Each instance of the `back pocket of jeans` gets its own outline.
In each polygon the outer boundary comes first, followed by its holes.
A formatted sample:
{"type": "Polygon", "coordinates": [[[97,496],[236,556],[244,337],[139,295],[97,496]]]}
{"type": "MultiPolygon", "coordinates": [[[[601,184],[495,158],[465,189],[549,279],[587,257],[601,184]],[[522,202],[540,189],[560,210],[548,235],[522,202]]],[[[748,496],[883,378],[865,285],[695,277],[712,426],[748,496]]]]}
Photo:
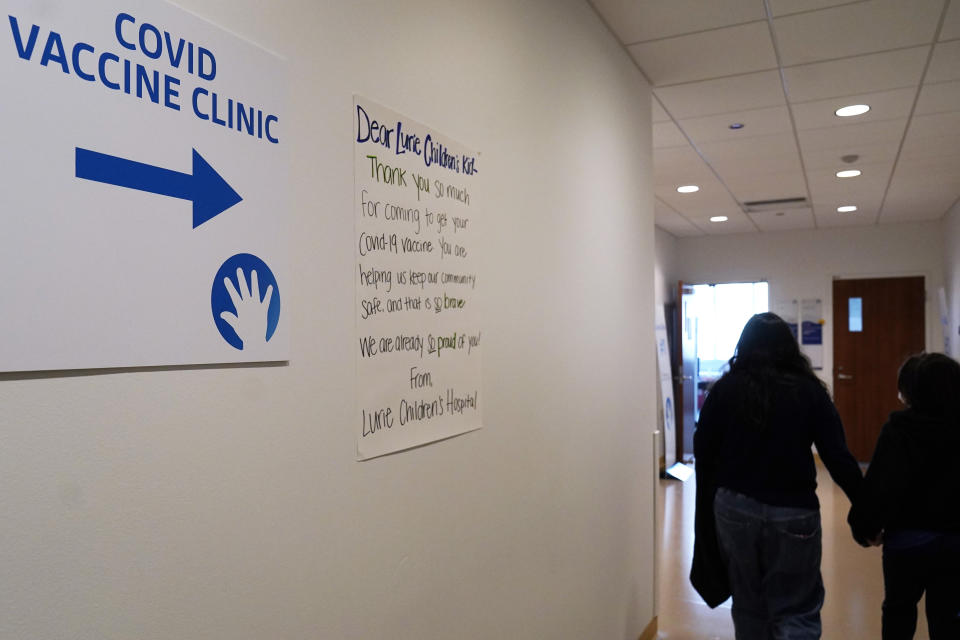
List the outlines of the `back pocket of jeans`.
{"type": "Polygon", "coordinates": [[[808,540],[816,538],[821,533],[821,526],[819,517],[808,517],[806,518],[777,522],[775,525],[778,530],[791,538],[802,540],[808,540]]]}

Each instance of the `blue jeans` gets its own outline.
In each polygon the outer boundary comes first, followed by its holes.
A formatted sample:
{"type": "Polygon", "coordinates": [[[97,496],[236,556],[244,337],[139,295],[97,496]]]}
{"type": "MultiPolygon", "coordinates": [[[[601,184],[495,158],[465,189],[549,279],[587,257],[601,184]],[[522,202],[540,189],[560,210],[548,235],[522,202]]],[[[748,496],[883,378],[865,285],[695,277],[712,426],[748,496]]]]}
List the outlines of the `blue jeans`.
{"type": "Polygon", "coordinates": [[[824,589],[820,571],[821,553],[821,527],[819,510],[767,505],[724,488],[719,488],[714,499],[714,510],[719,546],[727,564],[733,600],[732,614],[737,640],[798,640],[817,639],[821,637],[820,611],[824,600],[824,589]]]}

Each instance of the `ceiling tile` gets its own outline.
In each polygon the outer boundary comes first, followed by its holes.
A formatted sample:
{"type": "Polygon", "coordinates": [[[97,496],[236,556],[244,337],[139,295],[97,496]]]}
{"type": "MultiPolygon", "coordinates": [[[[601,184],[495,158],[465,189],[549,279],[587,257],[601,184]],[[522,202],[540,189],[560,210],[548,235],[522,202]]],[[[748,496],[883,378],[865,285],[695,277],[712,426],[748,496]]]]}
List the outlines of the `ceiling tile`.
{"type": "Polygon", "coordinates": [[[843,167],[852,168],[857,168],[861,165],[887,164],[891,166],[895,160],[900,143],[900,139],[891,139],[884,142],[874,143],[869,140],[864,140],[847,145],[840,148],[834,147],[819,149],[805,149],[803,153],[804,165],[808,171],[819,169],[838,170],[843,167]],[[851,154],[860,156],[854,163],[845,163],[839,158],[851,154]]]}
{"type": "Polygon", "coordinates": [[[848,193],[844,194],[839,190],[825,193],[821,196],[814,193],[813,201],[818,210],[826,209],[837,213],[839,207],[852,205],[857,207],[857,213],[874,215],[879,209],[883,201],[886,184],[882,188],[871,191],[861,191],[855,187],[848,193]]]}
{"type": "Polygon", "coordinates": [[[960,0],[753,0],[589,0],[631,51],[654,83],[652,107],[656,225],[679,237],[818,227],[857,226],[937,218],[960,197],[960,0]],[[813,209],[744,215],[737,201],[808,196],[813,209]],[[835,118],[833,110],[856,101],[872,105],[870,113],[851,119],[835,118]],[[776,70],[764,5],[772,12],[783,70],[776,70]],[[950,6],[936,45],[930,43],[945,4],[950,6]],[[836,179],[837,169],[858,168],[864,173],[853,179],[836,179]],[[697,194],[677,194],[676,186],[691,183],[702,187],[697,194]],[[852,214],[838,214],[837,205],[856,204],[861,210],[852,214]],[[709,215],[728,214],[728,223],[708,223],[709,215]],[[859,155],[854,163],[843,163],[841,155],[859,155]],[[744,122],[744,130],[729,130],[731,122],[744,122]]]}
{"type": "Polygon", "coordinates": [[[654,161],[654,184],[662,186],[672,186],[675,190],[677,186],[689,184],[701,185],[706,182],[716,180],[714,174],[697,153],[687,144],[682,147],[670,147],[654,149],[653,155],[654,161]]]}
{"type": "Polygon", "coordinates": [[[922,89],[914,113],[916,115],[925,115],[956,110],[960,107],[960,80],[934,84],[925,84],[922,89]]]}
{"type": "Polygon", "coordinates": [[[692,216],[690,222],[709,235],[724,235],[732,233],[741,233],[754,232],[758,230],[755,224],[737,207],[724,210],[717,210],[707,213],[692,216]],[[708,218],[721,215],[727,217],[727,221],[719,222],[711,222],[708,218]]]}
{"type": "Polygon", "coordinates": [[[942,41],[960,38],[960,2],[953,1],[951,4],[941,31],[939,39],[942,41]]]}
{"type": "Polygon", "coordinates": [[[907,178],[899,179],[895,176],[888,191],[885,203],[885,209],[892,204],[916,202],[919,208],[943,205],[939,212],[941,214],[945,213],[947,208],[960,196],[960,190],[957,186],[945,182],[932,176],[928,179],[919,181],[914,178],[907,178]],[[917,189],[921,186],[925,188],[917,189]]]}
{"type": "Polygon", "coordinates": [[[731,197],[724,186],[715,179],[711,181],[704,181],[699,192],[688,194],[680,194],[670,185],[657,185],[654,190],[656,197],[688,219],[706,218],[712,215],[740,210],[738,205],[731,197]]]}
{"type": "Polygon", "coordinates": [[[655,88],[654,92],[675,119],[682,119],[782,105],[786,103],[778,71],[762,72],[660,88],[655,88]]]}
{"type": "Polygon", "coordinates": [[[873,226],[876,221],[876,211],[865,216],[861,212],[847,213],[839,213],[832,209],[815,207],[815,216],[818,228],[831,228],[865,226],[873,226]]]}
{"type": "Polygon", "coordinates": [[[908,220],[936,219],[941,217],[960,196],[960,185],[956,180],[957,165],[932,163],[928,161],[901,159],[894,172],[881,216],[881,222],[908,220]]]}
{"type": "Polygon", "coordinates": [[[785,106],[778,106],[733,113],[686,119],[678,121],[680,127],[698,147],[704,143],[740,139],[749,137],[792,132],[788,111],[785,106]],[[735,122],[745,125],[742,129],[732,130],[728,126],[735,122]]]}
{"type": "Polygon", "coordinates": [[[679,218],[680,222],[671,220],[663,223],[657,222],[656,226],[676,237],[693,237],[704,236],[706,234],[687,222],[679,218]]]}
{"type": "Polygon", "coordinates": [[[704,232],[697,228],[689,221],[668,206],[655,198],[655,224],[659,227],[677,236],[689,236],[704,235],[704,232]]]}
{"type": "Polygon", "coordinates": [[[680,215],[668,205],[657,198],[654,198],[654,209],[655,217],[659,217],[661,216],[666,219],[673,215],[680,215]]]}
{"type": "Polygon", "coordinates": [[[814,228],[814,217],[811,208],[802,208],[773,212],[752,213],[747,214],[761,231],[780,231],[806,229],[814,228]]]}
{"type": "Polygon", "coordinates": [[[764,21],[638,44],[627,47],[630,53],[654,86],[659,86],[696,81],[725,76],[742,74],[777,68],[777,63],[767,23],[764,21]]]}
{"type": "Polygon", "coordinates": [[[680,129],[672,122],[660,122],[653,124],[653,148],[660,148],[684,146],[690,145],[680,129]]]}
{"type": "Polygon", "coordinates": [[[837,109],[852,104],[867,104],[872,108],[866,113],[856,117],[856,124],[907,118],[910,114],[917,92],[917,88],[905,88],[888,91],[847,96],[791,105],[797,129],[802,130],[844,126],[850,123],[850,118],[842,118],[835,115],[837,109]]]}
{"type": "Polygon", "coordinates": [[[738,210],[732,210],[717,215],[726,215],[729,220],[722,222],[709,222],[709,218],[702,222],[698,221],[698,225],[705,230],[708,235],[727,235],[739,233],[750,233],[755,232],[759,229],[745,214],[738,210]]]}
{"type": "Polygon", "coordinates": [[[942,193],[918,196],[907,189],[902,193],[892,189],[886,200],[879,221],[885,223],[932,220],[941,219],[957,200],[957,194],[946,194],[942,193]]]}
{"type": "MultiPolygon", "coordinates": [[[[900,157],[905,160],[925,160],[935,163],[942,163],[952,162],[960,157],[960,133],[953,132],[932,138],[926,138],[908,134],[901,151],[900,157]]],[[[957,170],[951,180],[955,182],[960,174],[960,170],[957,170]]]]}
{"type": "Polygon", "coordinates": [[[724,181],[737,199],[741,202],[807,197],[806,187],[802,174],[798,170],[779,173],[744,174],[731,174],[723,176],[724,181]]]}
{"type": "Polygon", "coordinates": [[[849,149],[869,144],[876,144],[882,142],[895,142],[899,145],[907,122],[906,118],[893,120],[846,124],[834,127],[799,131],[798,136],[802,152],[831,149],[837,150],[837,156],[858,152],[849,149]]]}
{"type": "Polygon", "coordinates": [[[793,133],[765,136],[749,137],[733,140],[709,143],[698,145],[699,150],[710,164],[721,176],[754,173],[800,171],[800,158],[793,133]]]}
{"type": "Polygon", "coordinates": [[[652,122],[656,123],[670,121],[670,117],[660,104],[660,102],[651,94],[652,109],[651,112],[652,122]]]}
{"type": "Polygon", "coordinates": [[[790,67],[783,69],[789,101],[794,103],[907,87],[917,86],[929,53],[929,45],[913,48],[790,67]]]}
{"type": "MultiPolygon", "coordinates": [[[[879,221],[880,224],[914,223],[934,221],[942,219],[944,215],[943,202],[936,202],[918,206],[912,206],[907,202],[897,208],[885,209],[879,221]]],[[[951,205],[947,205],[948,210],[951,205]]]]}
{"type": "Polygon", "coordinates": [[[960,39],[949,42],[935,44],[932,60],[924,80],[927,83],[935,83],[956,80],[960,80],[960,39]]]}
{"type": "Polygon", "coordinates": [[[640,2],[630,2],[623,0],[591,0],[591,2],[624,44],[628,44],[719,28],[752,21],[766,19],[762,0],[725,0],[721,2],[704,2],[700,0],[644,0],[640,2]]]}
{"type": "Polygon", "coordinates": [[[891,184],[891,189],[895,186],[902,190],[903,186],[908,183],[915,186],[918,195],[924,193],[960,191],[960,186],[955,179],[960,168],[960,155],[946,158],[906,158],[902,157],[896,166],[891,184]]]}
{"type": "MultiPolygon", "coordinates": [[[[960,132],[960,111],[955,111],[925,115],[916,116],[913,118],[908,131],[908,138],[936,138],[941,136],[948,132],[960,132]]],[[[960,109],[960,104],[956,105],[960,109]]]]}
{"type": "Polygon", "coordinates": [[[932,42],[944,0],[872,0],[868,2],[849,4],[833,8],[773,19],[782,65],[787,66],[925,44],[932,42]]]}
{"type": "MultiPolygon", "coordinates": [[[[960,110],[914,117],[907,132],[901,152],[901,158],[904,162],[925,163],[934,169],[938,166],[953,165],[948,161],[960,158],[960,110]]],[[[960,171],[953,171],[953,175],[943,176],[949,182],[956,182],[960,171]]]]}
{"type": "Polygon", "coordinates": [[[824,201],[814,200],[814,212],[819,223],[822,219],[837,218],[854,218],[866,220],[872,222],[876,222],[876,216],[882,201],[882,193],[879,196],[875,196],[869,200],[863,200],[856,202],[852,202],[842,199],[832,199],[824,201]],[[843,213],[837,211],[838,206],[857,205],[858,211],[843,213]]]}
{"type": "Polygon", "coordinates": [[[828,8],[860,1],[863,0],[770,0],[771,13],[774,17],[828,8]]]}
{"type": "Polygon", "coordinates": [[[843,201],[853,204],[857,204],[875,201],[879,205],[891,175],[893,164],[892,159],[889,163],[869,165],[861,164],[838,166],[842,163],[828,169],[808,170],[808,181],[813,202],[824,202],[843,201]],[[836,178],[836,171],[852,167],[862,170],[862,175],[852,178],[836,178]]]}

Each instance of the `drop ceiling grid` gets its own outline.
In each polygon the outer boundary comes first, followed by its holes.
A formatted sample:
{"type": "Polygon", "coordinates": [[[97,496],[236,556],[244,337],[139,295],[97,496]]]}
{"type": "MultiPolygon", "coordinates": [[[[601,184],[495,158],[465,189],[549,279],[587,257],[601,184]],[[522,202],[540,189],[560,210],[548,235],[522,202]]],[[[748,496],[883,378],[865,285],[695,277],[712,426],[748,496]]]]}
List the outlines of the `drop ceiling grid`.
{"type": "Polygon", "coordinates": [[[731,26],[765,19],[763,0],[724,0],[720,2],[696,0],[644,0],[640,2],[625,2],[621,0],[591,0],[591,4],[606,21],[623,44],[627,45],[731,26]]]}
{"type": "Polygon", "coordinates": [[[829,144],[816,147],[812,146],[802,149],[803,158],[808,171],[815,171],[823,169],[837,170],[838,165],[847,168],[841,159],[842,155],[851,154],[857,156],[856,167],[862,169],[876,165],[885,165],[893,166],[899,144],[899,139],[887,141],[869,141],[865,143],[840,146],[829,144]]]}
{"type": "Polygon", "coordinates": [[[946,42],[938,42],[934,47],[933,56],[925,79],[925,83],[936,83],[954,80],[960,80],[960,39],[946,42]]]}
{"type": "Polygon", "coordinates": [[[839,59],[785,67],[784,76],[791,103],[800,103],[901,88],[917,86],[930,49],[928,45],[856,56],[839,59]]]}
{"type": "Polygon", "coordinates": [[[777,211],[748,214],[761,231],[784,231],[791,230],[808,229],[814,227],[813,215],[810,208],[804,208],[775,212],[777,211]]]}
{"type": "Polygon", "coordinates": [[[867,3],[850,4],[792,16],[773,18],[780,51],[782,64],[786,67],[823,60],[843,58],[863,54],[932,43],[944,0],[873,0],[867,3]]]}
{"type": "Polygon", "coordinates": [[[955,111],[960,108],[960,81],[950,81],[939,83],[924,83],[915,111],[915,117],[944,112],[955,111]]]}
{"type": "Polygon", "coordinates": [[[655,204],[654,208],[656,224],[666,229],[672,233],[688,236],[699,236],[706,235],[704,231],[699,228],[685,217],[673,209],[661,200],[655,197],[655,204]]]}
{"type": "MultiPolygon", "coordinates": [[[[952,171],[960,161],[960,71],[960,0],[952,0],[936,44],[934,38],[946,0],[767,0],[783,68],[766,68],[770,34],[762,0],[716,3],[706,0],[646,0],[629,4],[619,0],[591,0],[653,83],[655,134],[654,158],[658,196],[692,226],[706,210],[702,192],[696,201],[675,192],[676,186],[706,177],[707,192],[728,191],[712,209],[720,210],[748,199],[747,194],[764,193],[776,185],[798,190],[773,197],[810,196],[815,211],[807,215],[825,226],[861,224],[827,209],[845,190],[864,203],[863,209],[873,208],[886,190],[891,197],[891,218],[907,216],[910,185],[926,186],[906,164],[900,180],[891,168],[900,151],[904,161],[942,159],[952,171]],[[849,153],[862,156],[856,166],[865,172],[848,187],[838,187],[832,173],[847,167],[839,157],[849,153]],[[874,107],[865,117],[839,120],[831,112],[856,98],[874,107]],[[797,131],[785,127],[784,112],[789,103],[797,131]],[[730,37],[740,34],[757,41],[729,46],[730,37]],[[920,116],[938,116],[949,127],[945,131],[920,116]],[[748,120],[739,132],[729,131],[728,124],[748,120]],[[781,135],[793,135],[792,149],[786,149],[781,135]],[[617,21],[615,11],[630,13],[632,18],[617,21]],[[928,58],[930,62],[923,86],[919,86],[928,58]],[[798,167],[806,163],[806,178],[798,167]],[[628,34],[625,24],[638,29],[628,34]]],[[[951,194],[960,195],[960,174],[944,179],[935,193],[916,194],[919,220],[951,194]]],[[[716,224],[698,230],[710,234],[719,233],[716,224]]]]}
{"type": "Polygon", "coordinates": [[[941,31],[940,40],[943,41],[960,38],[960,3],[956,2],[952,2],[950,6],[941,31]]]}
{"type": "Polygon", "coordinates": [[[777,65],[768,27],[765,22],[753,22],[747,24],[629,46],[628,49],[638,63],[642,62],[643,70],[654,85],[662,86],[775,69],[777,65]]]}
{"type": "Polygon", "coordinates": [[[839,163],[828,168],[808,169],[808,180],[814,202],[822,202],[828,200],[846,200],[850,202],[865,202],[870,199],[872,194],[882,194],[890,179],[893,168],[892,159],[890,162],[870,165],[857,163],[856,168],[862,171],[860,176],[853,178],[837,178],[836,172],[845,168],[839,163]]]}
{"type": "Polygon", "coordinates": [[[915,86],[907,88],[864,94],[857,94],[846,97],[792,104],[796,124],[798,131],[833,128],[906,118],[910,115],[919,89],[915,86]],[[872,109],[852,122],[846,122],[834,115],[836,110],[850,104],[869,104],[872,109]]]}
{"type": "Polygon", "coordinates": [[[779,17],[839,6],[867,2],[870,0],[769,0],[769,4],[773,17],[779,17]]]}

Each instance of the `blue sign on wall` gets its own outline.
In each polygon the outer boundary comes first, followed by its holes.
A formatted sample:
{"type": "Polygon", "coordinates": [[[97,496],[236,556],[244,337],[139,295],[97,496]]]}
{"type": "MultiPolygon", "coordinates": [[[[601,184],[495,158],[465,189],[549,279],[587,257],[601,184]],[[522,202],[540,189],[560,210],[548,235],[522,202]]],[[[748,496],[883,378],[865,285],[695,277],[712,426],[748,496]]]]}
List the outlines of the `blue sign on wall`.
{"type": "Polygon", "coordinates": [[[279,322],[281,304],[279,290],[274,275],[268,266],[256,256],[244,253],[235,255],[224,262],[215,276],[211,293],[211,307],[216,326],[221,335],[230,345],[239,350],[247,349],[264,344],[272,338],[279,322]]]}
{"type": "Polygon", "coordinates": [[[822,344],[822,325],[816,322],[806,320],[802,322],[802,343],[805,345],[818,345],[822,344]]]}

